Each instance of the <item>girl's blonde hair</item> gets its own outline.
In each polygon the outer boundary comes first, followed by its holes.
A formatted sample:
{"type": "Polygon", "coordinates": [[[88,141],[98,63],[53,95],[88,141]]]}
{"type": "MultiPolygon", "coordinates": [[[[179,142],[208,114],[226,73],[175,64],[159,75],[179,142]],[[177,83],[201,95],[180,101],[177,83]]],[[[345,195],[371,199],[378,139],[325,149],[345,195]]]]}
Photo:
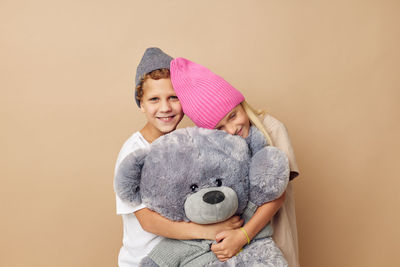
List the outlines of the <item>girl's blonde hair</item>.
{"type": "Polygon", "coordinates": [[[272,140],[265,127],[261,121],[259,116],[265,116],[266,112],[262,110],[257,110],[252,107],[245,101],[244,101],[240,103],[249,118],[251,124],[258,128],[263,134],[268,142],[269,145],[273,146],[273,144],[272,140]]]}

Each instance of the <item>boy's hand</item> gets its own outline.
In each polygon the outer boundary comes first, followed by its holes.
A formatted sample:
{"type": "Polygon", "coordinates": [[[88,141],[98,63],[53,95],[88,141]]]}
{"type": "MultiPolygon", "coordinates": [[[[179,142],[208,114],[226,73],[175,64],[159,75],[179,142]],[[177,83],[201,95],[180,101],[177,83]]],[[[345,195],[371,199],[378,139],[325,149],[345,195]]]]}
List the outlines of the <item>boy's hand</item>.
{"type": "Polygon", "coordinates": [[[219,233],[230,230],[238,229],[239,228],[243,225],[244,221],[243,219],[242,219],[238,216],[232,216],[232,217],[222,222],[213,224],[207,226],[207,230],[209,230],[209,234],[212,238],[209,239],[214,240],[215,240],[219,233]]]}
{"type": "Polygon", "coordinates": [[[243,246],[247,244],[247,238],[243,232],[239,229],[231,230],[220,232],[216,237],[216,241],[220,243],[216,244],[212,244],[211,249],[215,254],[220,261],[225,261],[236,255],[240,251],[243,246]]]}

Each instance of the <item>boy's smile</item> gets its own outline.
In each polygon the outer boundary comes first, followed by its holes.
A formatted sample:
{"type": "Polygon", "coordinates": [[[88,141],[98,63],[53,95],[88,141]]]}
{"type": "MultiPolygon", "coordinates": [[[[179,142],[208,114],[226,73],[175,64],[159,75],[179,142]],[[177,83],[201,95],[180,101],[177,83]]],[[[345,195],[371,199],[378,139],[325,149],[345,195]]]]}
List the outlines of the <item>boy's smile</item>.
{"type": "Polygon", "coordinates": [[[171,122],[169,121],[173,120],[174,116],[170,116],[166,117],[159,117],[157,118],[165,122],[171,122]]]}
{"type": "Polygon", "coordinates": [[[152,79],[147,79],[143,85],[143,96],[141,100],[141,110],[145,115],[147,119],[147,123],[140,133],[150,142],[154,141],[157,138],[162,135],[170,132],[176,129],[177,126],[183,117],[183,112],[179,101],[173,89],[172,84],[169,78],[165,79],[160,79],[156,80],[152,79]]]}

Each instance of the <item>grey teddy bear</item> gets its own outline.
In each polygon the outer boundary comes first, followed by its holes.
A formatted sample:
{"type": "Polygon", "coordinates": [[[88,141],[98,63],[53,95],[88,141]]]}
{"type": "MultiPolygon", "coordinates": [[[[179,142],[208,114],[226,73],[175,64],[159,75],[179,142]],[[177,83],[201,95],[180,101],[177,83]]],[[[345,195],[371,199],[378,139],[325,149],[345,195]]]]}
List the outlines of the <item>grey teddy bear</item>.
{"type": "MultiPolygon", "coordinates": [[[[130,154],[122,161],[115,178],[115,190],[121,199],[136,205],[142,203],[152,210],[171,220],[178,221],[190,221],[201,224],[209,224],[223,221],[235,214],[243,216],[247,222],[254,213],[258,206],[277,198],[284,192],[288,182],[289,172],[288,160],[285,154],[278,149],[267,145],[264,136],[255,127],[251,127],[249,135],[246,139],[228,134],[222,131],[191,127],[177,130],[159,138],[147,149],[138,150],[130,154]]],[[[272,229],[269,223],[239,254],[224,262],[219,262],[210,248],[212,241],[206,240],[184,240],[164,239],[141,261],[140,266],[276,266],[288,266],[280,251],[272,240],[272,229]]]]}

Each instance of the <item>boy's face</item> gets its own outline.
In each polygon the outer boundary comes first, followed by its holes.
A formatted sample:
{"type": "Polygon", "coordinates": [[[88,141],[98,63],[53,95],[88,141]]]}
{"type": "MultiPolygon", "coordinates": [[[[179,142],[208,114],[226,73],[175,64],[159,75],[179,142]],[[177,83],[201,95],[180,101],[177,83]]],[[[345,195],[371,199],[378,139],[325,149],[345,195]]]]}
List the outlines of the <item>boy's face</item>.
{"type": "Polygon", "coordinates": [[[168,133],[176,129],[177,126],[183,117],[183,112],[179,101],[172,86],[171,80],[169,78],[165,79],[161,79],[157,80],[151,79],[146,80],[143,85],[143,95],[141,101],[141,110],[145,115],[147,119],[147,125],[153,136],[160,136],[168,133]]]}

